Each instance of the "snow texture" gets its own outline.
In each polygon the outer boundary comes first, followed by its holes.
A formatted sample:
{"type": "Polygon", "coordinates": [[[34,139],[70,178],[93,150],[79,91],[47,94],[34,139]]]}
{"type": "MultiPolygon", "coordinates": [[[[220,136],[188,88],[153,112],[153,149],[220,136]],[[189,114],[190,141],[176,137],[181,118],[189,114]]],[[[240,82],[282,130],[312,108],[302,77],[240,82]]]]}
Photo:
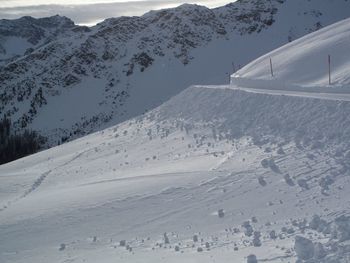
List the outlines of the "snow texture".
{"type": "MultiPolygon", "coordinates": [[[[336,91],[321,82],[323,92],[267,88],[261,79],[261,86],[246,87],[235,84],[223,86],[191,86],[155,109],[114,126],[22,159],[0,166],[0,261],[5,263],[70,262],[140,262],[144,263],[165,262],[236,262],[309,263],[350,262],[350,194],[347,190],[350,186],[350,93],[336,91]]],[[[319,40],[327,31],[347,28],[342,22],[310,36],[319,40]]],[[[338,34],[329,34],[328,42],[339,43],[338,34]]],[[[313,49],[324,50],[312,41],[313,49]]],[[[294,63],[290,66],[286,71],[294,71],[294,63]]],[[[158,12],[144,15],[149,18],[158,12]]],[[[313,67],[307,70],[313,76],[313,67]]],[[[184,11],[192,7],[183,6],[184,11]]],[[[309,42],[309,36],[303,40],[309,42]]]]}

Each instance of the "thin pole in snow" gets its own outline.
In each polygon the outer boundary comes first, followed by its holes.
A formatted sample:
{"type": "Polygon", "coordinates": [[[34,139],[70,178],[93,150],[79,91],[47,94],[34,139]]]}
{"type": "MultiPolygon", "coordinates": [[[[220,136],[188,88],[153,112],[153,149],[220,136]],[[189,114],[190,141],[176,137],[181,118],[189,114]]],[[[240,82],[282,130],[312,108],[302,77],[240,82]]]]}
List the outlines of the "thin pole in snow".
{"type": "Polygon", "coordinates": [[[332,56],[328,55],[328,66],[329,80],[329,85],[331,85],[331,57],[332,56]]]}
{"type": "Polygon", "coordinates": [[[236,71],[236,69],[235,64],[236,63],[232,62],[233,72],[234,74],[236,71]]]}
{"type": "Polygon", "coordinates": [[[270,57],[270,64],[271,76],[274,77],[273,68],[272,60],[270,57]]]}

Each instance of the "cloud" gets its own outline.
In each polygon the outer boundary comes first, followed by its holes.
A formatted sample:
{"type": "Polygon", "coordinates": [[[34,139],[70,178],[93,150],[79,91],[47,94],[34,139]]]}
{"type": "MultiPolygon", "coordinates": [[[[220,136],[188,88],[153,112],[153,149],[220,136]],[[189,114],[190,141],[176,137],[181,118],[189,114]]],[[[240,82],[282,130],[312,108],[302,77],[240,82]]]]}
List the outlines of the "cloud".
{"type": "MultiPolygon", "coordinates": [[[[10,7],[0,7],[0,18],[13,19],[23,16],[44,17],[55,15],[57,14],[71,18],[75,23],[85,25],[93,25],[107,18],[113,17],[124,16],[142,15],[144,13],[151,10],[173,7],[185,2],[178,0],[172,0],[168,1],[162,0],[156,0],[144,1],[141,0],[137,1],[118,2],[110,3],[102,3],[80,4],[69,4],[59,5],[55,4],[37,5],[13,6],[15,3],[10,7]]],[[[187,3],[199,4],[211,7],[220,6],[233,1],[215,0],[202,0],[200,1],[187,1],[187,3]]],[[[17,0],[13,0],[13,2],[20,2],[17,0]]],[[[34,1],[28,1],[31,3],[34,1]]]]}

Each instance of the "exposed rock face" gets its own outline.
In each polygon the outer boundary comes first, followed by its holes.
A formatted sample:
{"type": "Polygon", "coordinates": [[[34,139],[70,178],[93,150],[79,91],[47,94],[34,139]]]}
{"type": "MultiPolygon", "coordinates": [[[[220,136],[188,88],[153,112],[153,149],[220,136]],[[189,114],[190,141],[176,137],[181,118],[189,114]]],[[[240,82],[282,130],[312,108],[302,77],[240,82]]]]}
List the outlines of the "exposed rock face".
{"type": "MultiPolygon", "coordinates": [[[[244,45],[245,50],[239,51],[238,63],[247,63],[251,58],[253,53],[262,54],[288,42],[291,26],[279,21],[285,12],[291,13],[290,5],[295,9],[291,15],[295,20],[306,19],[304,25],[293,27],[293,40],[320,27],[342,19],[343,1],[329,3],[331,8],[317,12],[317,1],[298,0],[299,5],[287,0],[241,0],[219,8],[211,9],[202,6],[185,4],[176,8],[150,12],[140,17],[122,17],[108,19],[92,28],[76,26],[69,18],[57,16],[39,19],[25,17],[15,20],[0,20],[0,116],[7,115],[12,121],[17,129],[32,128],[48,138],[48,146],[55,145],[59,141],[75,138],[122,121],[130,117],[140,114],[160,104],[179,91],[196,82],[203,81],[203,75],[194,74],[199,70],[190,67],[199,59],[206,57],[208,68],[222,72],[218,67],[223,61],[214,62],[211,58],[220,48],[219,43],[231,46],[230,53],[235,51],[235,44],[238,40],[243,43],[245,39],[253,39],[254,43],[261,40],[263,45],[249,49],[250,44],[244,45]],[[75,113],[74,117],[66,114],[58,115],[57,107],[63,100],[66,108],[71,107],[75,113]],[[279,26],[279,38],[272,44],[268,36],[271,26],[279,26]],[[171,80],[162,76],[165,67],[174,72],[171,80]],[[14,40],[21,48],[12,51],[9,46],[14,40]],[[183,72],[188,72],[187,81],[177,82],[183,76],[183,72]],[[67,101],[66,98],[79,97],[79,103],[67,101]],[[305,11],[304,1],[314,12],[305,11]],[[39,115],[51,117],[39,120],[39,115]],[[165,80],[176,84],[164,85],[165,80]],[[58,116],[52,120],[53,112],[58,116]],[[80,105],[80,111],[75,107],[80,105]],[[46,123],[44,128],[41,123],[46,123]]],[[[270,163],[270,168],[279,173],[278,167],[270,163]]],[[[231,61],[227,70],[231,71],[231,61]]]]}
{"type": "Polygon", "coordinates": [[[24,55],[28,55],[40,46],[70,35],[85,28],[83,27],[76,26],[73,21],[66,17],[62,17],[57,15],[55,16],[37,19],[27,16],[14,20],[8,20],[6,19],[0,20],[0,66],[10,62],[15,58],[24,55]],[[15,44],[27,46],[27,49],[7,50],[14,48],[8,46],[15,40],[16,40],[15,44]]]}
{"type": "Polygon", "coordinates": [[[233,27],[230,28],[230,30],[237,30],[242,35],[247,34],[258,33],[272,25],[275,21],[275,15],[278,11],[278,4],[282,4],[287,0],[276,0],[272,1],[256,0],[241,0],[236,3],[232,3],[227,5],[225,10],[221,13],[219,15],[222,20],[227,23],[233,23],[233,27]],[[250,8],[241,8],[248,6],[250,8]]]}

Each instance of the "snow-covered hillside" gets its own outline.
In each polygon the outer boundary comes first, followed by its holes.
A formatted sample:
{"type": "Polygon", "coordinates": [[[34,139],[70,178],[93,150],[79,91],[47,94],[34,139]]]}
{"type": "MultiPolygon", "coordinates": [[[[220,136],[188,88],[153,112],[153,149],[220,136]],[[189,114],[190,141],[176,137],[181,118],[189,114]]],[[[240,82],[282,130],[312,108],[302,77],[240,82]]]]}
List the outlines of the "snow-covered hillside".
{"type": "MultiPolygon", "coordinates": [[[[129,263],[235,262],[346,263],[350,261],[350,174],[350,94],[340,84],[347,86],[346,77],[341,77],[343,81],[331,89],[323,82],[317,83],[320,93],[314,88],[302,89],[294,83],[291,90],[276,88],[270,79],[243,80],[242,84],[255,82],[254,88],[235,84],[223,86],[191,86],[155,109],[112,127],[19,160],[0,166],[0,263],[74,262],[129,263]]],[[[314,42],[304,57],[313,58],[313,49],[323,53],[324,47],[345,43],[347,26],[345,21],[308,37],[294,45],[304,48],[309,39],[322,39],[327,35],[327,46],[324,41],[314,42]]],[[[69,108],[69,104],[81,100],[78,87],[66,87],[66,95],[56,106],[74,119],[80,107],[69,108]],[[68,98],[67,107],[61,107],[68,98]]],[[[91,78],[84,88],[80,85],[81,92],[90,92],[87,105],[93,106],[95,95],[91,78]]],[[[295,71],[295,63],[285,63],[283,72],[295,71]]],[[[319,67],[308,67],[308,76],[317,76],[319,67]]],[[[153,81],[140,72],[145,88],[153,81]]],[[[337,68],[337,72],[345,72],[348,67],[346,62],[337,68]]],[[[185,68],[195,65],[195,58],[185,68]]],[[[289,81],[287,73],[281,83],[289,81]]],[[[243,68],[238,74],[250,73],[243,68]]],[[[299,85],[311,84],[307,82],[295,82],[299,85]]],[[[136,101],[135,96],[130,96],[130,100],[136,101]]],[[[135,87],[130,80],[130,88],[135,87]]]]}
{"type": "Polygon", "coordinates": [[[198,86],[187,89],[160,107],[144,115],[108,129],[11,163],[0,166],[0,237],[0,261],[5,262],[176,262],[246,262],[249,255],[254,253],[260,262],[295,262],[297,257],[304,259],[314,258],[314,262],[349,262],[348,244],[350,237],[349,197],[350,177],[350,102],[340,99],[328,99],[329,94],[323,94],[321,99],[303,97],[262,94],[235,89],[231,86],[198,86]]]}
{"type": "MultiPolygon", "coordinates": [[[[263,84],[252,88],[234,85],[220,86],[192,86],[154,110],[118,125],[37,154],[0,166],[0,237],[0,262],[6,262],[178,262],[242,262],[255,263],[254,256],[261,262],[334,262],[350,262],[350,196],[347,190],[350,186],[350,94],[340,88],[335,91],[324,85],[322,94],[313,89],[301,90],[265,89],[263,80],[254,80],[263,84]]],[[[321,39],[326,33],[328,43],[343,43],[348,21],[344,21],[296,42],[295,46],[305,47],[310,38],[321,39]]],[[[323,51],[324,41],[317,41],[304,56],[311,59],[313,50],[323,51]]],[[[284,64],[285,73],[294,70],[295,64],[284,64]]],[[[312,77],[317,73],[318,67],[311,67],[307,70],[312,77]]],[[[344,69],[336,68],[343,73],[348,66],[344,62],[344,69]]]]}
{"type": "MultiPolygon", "coordinates": [[[[78,137],[91,132],[105,128],[138,115],[155,107],[192,84],[204,83],[209,84],[228,83],[230,74],[235,70],[271,50],[308,33],[345,18],[349,17],[350,3],[345,0],[273,0],[269,1],[255,0],[243,0],[219,8],[211,9],[195,5],[183,5],[177,8],[150,12],[140,17],[129,17],[111,18],[89,29],[74,26],[71,22],[67,22],[69,29],[64,36],[53,37],[53,41],[48,41],[46,37],[36,46],[29,50],[22,56],[0,68],[0,115],[7,114],[19,130],[25,127],[38,131],[49,138],[48,145],[78,137]]],[[[21,28],[24,20],[35,28],[44,21],[26,18],[11,24],[11,30],[5,30],[5,35],[13,31],[16,24],[21,28]]],[[[20,45],[21,49],[11,53],[20,54],[28,45],[20,45]]],[[[58,17],[49,20],[65,20],[58,17]]],[[[11,37],[4,42],[11,43],[11,37]]]]}
{"type": "Polygon", "coordinates": [[[324,90],[323,87],[332,88],[333,91],[337,90],[345,92],[350,90],[350,78],[349,74],[350,66],[350,56],[348,51],[350,43],[350,19],[346,19],[342,21],[334,24],[314,33],[310,34],[265,55],[252,62],[234,74],[231,79],[233,83],[250,87],[260,87],[262,82],[265,87],[287,89],[300,87],[301,89],[308,90],[316,87],[315,91],[324,90]],[[331,83],[329,86],[329,65],[328,56],[330,56],[331,68],[331,83]],[[273,76],[271,75],[270,59],[271,57],[273,68],[273,76]]]}

